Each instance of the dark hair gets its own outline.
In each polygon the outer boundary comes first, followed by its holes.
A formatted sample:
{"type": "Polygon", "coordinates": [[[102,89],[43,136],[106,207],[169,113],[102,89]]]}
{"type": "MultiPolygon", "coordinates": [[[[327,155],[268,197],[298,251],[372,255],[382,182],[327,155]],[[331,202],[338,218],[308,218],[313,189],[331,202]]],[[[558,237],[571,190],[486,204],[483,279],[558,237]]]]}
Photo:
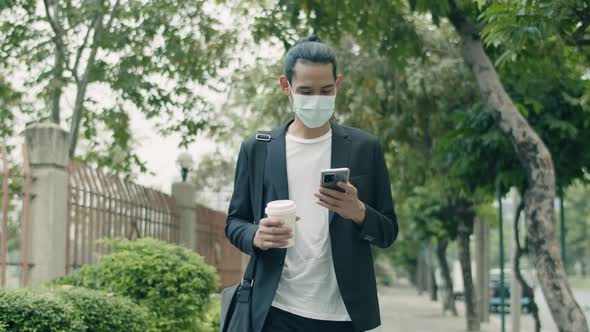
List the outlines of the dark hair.
{"type": "Polygon", "coordinates": [[[292,78],[294,74],[294,68],[297,62],[310,63],[332,64],[333,74],[335,80],[337,74],[336,61],[336,56],[333,50],[316,36],[308,36],[310,37],[303,38],[296,42],[292,48],[288,52],[286,56],[284,70],[287,78],[289,82],[292,82],[292,78]]]}

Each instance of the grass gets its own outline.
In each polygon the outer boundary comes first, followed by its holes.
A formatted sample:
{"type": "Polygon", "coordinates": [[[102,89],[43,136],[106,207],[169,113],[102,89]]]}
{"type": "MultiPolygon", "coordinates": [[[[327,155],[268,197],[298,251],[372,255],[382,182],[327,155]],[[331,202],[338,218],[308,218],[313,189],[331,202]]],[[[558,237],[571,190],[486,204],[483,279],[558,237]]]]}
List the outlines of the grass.
{"type": "Polygon", "coordinates": [[[568,279],[572,288],[575,288],[590,289],[590,276],[569,276],[568,279]]]}

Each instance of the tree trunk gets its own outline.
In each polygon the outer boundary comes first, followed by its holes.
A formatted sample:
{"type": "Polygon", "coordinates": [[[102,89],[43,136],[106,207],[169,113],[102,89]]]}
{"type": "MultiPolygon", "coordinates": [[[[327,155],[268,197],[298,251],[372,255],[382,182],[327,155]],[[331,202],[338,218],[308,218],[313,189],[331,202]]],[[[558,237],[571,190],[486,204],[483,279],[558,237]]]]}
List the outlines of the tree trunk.
{"type": "Polygon", "coordinates": [[[540,284],[555,322],[562,332],[589,332],[584,313],[575,300],[566,277],[565,270],[560,255],[559,245],[555,237],[553,204],[555,196],[555,178],[551,154],[545,145],[518,110],[506,92],[493,65],[485,52],[479,36],[481,32],[477,26],[470,22],[463,12],[455,5],[454,0],[450,0],[451,8],[448,17],[462,40],[462,52],[464,60],[470,67],[475,76],[488,111],[494,114],[502,131],[511,138],[514,148],[527,174],[527,191],[524,196],[527,230],[527,241],[540,284]]]}
{"type": "Polygon", "coordinates": [[[524,207],[522,199],[516,209],[514,220],[514,236],[516,240],[514,251],[513,262],[513,269],[515,276],[518,280],[521,285],[522,289],[522,294],[529,297],[530,301],[529,309],[534,321],[534,332],[541,332],[541,324],[539,315],[539,311],[538,307],[536,303],[534,291],[529,285],[522,275],[520,268],[520,259],[525,251],[522,247],[520,243],[518,221],[520,217],[522,211],[524,207]]]}
{"type": "Polygon", "coordinates": [[[432,283],[431,292],[431,298],[430,296],[431,301],[438,301],[438,287],[436,283],[435,270],[434,265],[429,268],[430,273],[431,285],[432,283]]]}
{"type": "MultiPolygon", "coordinates": [[[[84,102],[88,85],[92,79],[90,77],[92,69],[95,65],[96,54],[97,54],[99,43],[102,37],[103,27],[103,15],[101,11],[99,12],[93,21],[94,27],[94,31],[93,40],[89,56],[87,62],[85,70],[80,80],[77,84],[76,98],[74,104],[74,108],[70,126],[68,155],[70,159],[74,159],[78,140],[79,129],[83,110],[84,112],[84,102]]],[[[101,8],[105,6],[102,5],[102,0],[98,0],[97,2],[101,8]]]]}
{"type": "Polygon", "coordinates": [[[431,240],[428,240],[425,247],[426,267],[427,288],[430,296],[430,301],[437,301],[437,287],[435,277],[435,269],[433,260],[432,245],[431,240]]]}
{"type": "Polygon", "coordinates": [[[418,255],[418,260],[417,279],[417,287],[418,295],[422,295],[422,294],[426,289],[426,281],[425,277],[426,273],[426,269],[425,258],[423,252],[422,247],[420,247],[418,255]]]}
{"type": "Polygon", "coordinates": [[[44,7],[46,18],[50,25],[54,34],[52,39],[55,45],[54,66],[51,79],[49,83],[50,98],[49,102],[50,110],[50,121],[59,125],[60,121],[60,101],[65,81],[63,74],[66,58],[66,47],[63,40],[65,33],[58,18],[60,14],[58,11],[57,2],[55,1],[44,0],[44,7]]]}
{"type": "Polygon", "coordinates": [[[86,67],[82,76],[77,83],[77,87],[76,96],[72,118],[70,126],[68,154],[70,159],[74,158],[78,140],[80,123],[82,118],[82,113],[84,110],[84,104],[87,88],[89,84],[92,80],[91,73],[96,63],[96,56],[102,37],[104,31],[109,31],[112,25],[120,4],[120,0],[115,2],[110,12],[109,19],[105,26],[103,22],[106,12],[106,4],[104,0],[96,0],[96,7],[102,9],[97,11],[96,15],[92,22],[94,32],[86,67]]]}
{"type": "Polygon", "coordinates": [[[466,315],[467,331],[480,331],[480,321],[477,312],[476,299],[471,268],[470,245],[470,236],[473,225],[474,216],[463,215],[458,218],[458,235],[457,239],[458,245],[458,251],[461,268],[464,287],[464,298],[466,315]]]}
{"type": "Polygon", "coordinates": [[[454,317],[458,315],[453,294],[453,286],[452,279],[446,255],[446,251],[448,246],[448,239],[439,239],[436,252],[441,271],[442,276],[444,284],[443,289],[444,288],[442,302],[443,300],[443,312],[450,310],[454,317]]]}

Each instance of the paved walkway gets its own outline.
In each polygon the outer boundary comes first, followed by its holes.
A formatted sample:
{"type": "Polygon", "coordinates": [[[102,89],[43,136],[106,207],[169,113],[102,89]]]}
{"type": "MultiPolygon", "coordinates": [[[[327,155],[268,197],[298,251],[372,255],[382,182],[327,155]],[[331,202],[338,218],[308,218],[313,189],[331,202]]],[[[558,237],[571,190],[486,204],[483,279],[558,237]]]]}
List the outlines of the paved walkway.
{"type": "MultiPolygon", "coordinates": [[[[443,317],[440,302],[434,302],[430,301],[426,293],[420,296],[416,293],[415,289],[411,288],[386,288],[380,289],[379,295],[381,311],[382,326],[372,331],[387,332],[466,332],[466,324],[463,309],[462,302],[457,302],[459,313],[459,317],[454,317],[448,313],[443,317]]],[[[482,323],[480,332],[495,332],[501,330],[494,319],[489,323],[482,323]]]]}

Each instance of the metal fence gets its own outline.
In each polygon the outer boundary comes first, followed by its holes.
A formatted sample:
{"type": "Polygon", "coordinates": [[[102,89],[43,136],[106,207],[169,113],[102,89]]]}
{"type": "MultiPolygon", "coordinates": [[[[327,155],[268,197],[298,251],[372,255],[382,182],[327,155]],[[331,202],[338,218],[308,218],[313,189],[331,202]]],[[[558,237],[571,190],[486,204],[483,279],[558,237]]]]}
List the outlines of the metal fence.
{"type": "MultiPolygon", "coordinates": [[[[108,253],[111,246],[101,244],[98,240],[102,239],[150,237],[176,244],[180,242],[180,209],[171,195],[127,181],[76,161],[70,161],[66,169],[67,174],[66,203],[66,232],[62,238],[65,242],[65,274],[69,274],[83,265],[96,263],[100,255],[108,253]]],[[[33,199],[44,201],[45,197],[36,197],[31,191],[35,173],[32,173],[26,144],[20,145],[20,152],[0,141],[0,287],[26,287],[34,264],[30,263],[31,241],[31,204],[33,199]],[[16,162],[14,157],[18,152],[22,153],[22,162],[16,162]]],[[[192,249],[204,257],[205,262],[215,267],[220,277],[220,286],[224,287],[239,282],[242,272],[242,253],[226,240],[224,233],[226,214],[201,205],[195,205],[196,247],[192,249]]],[[[51,256],[61,253],[46,253],[51,256]]]]}
{"type": "Polygon", "coordinates": [[[174,200],[170,195],[128,181],[124,181],[117,176],[104,174],[100,169],[94,169],[78,162],[72,161],[69,166],[68,210],[66,224],[69,233],[66,239],[66,273],[85,264],[96,262],[96,253],[104,253],[108,251],[107,247],[96,243],[97,239],[151,237],[177,244],[179,240],[179,217],[174,200]]]}
{"type": "Polygon", "coordinates": [[[216,267],[220,278],[220,286],[223,288],[239,282],[242,276],[242,253],[230,243],[227,239],[224,231],[226,219],[226,214],[197,204],[196,211],[196,246],[195,251],[204,257],[205,261],[209,264],[216,267]]]}
{"type": "Polygon", "coordinates": [[[6,143],[2,142],[0,146],[0,159],[2,163],[0,170],[0,180],[2,186],[0,190],[1,209],[0,224],[0,287],[26,287],[28,271],[33,266],[28,262],[29,248],[28,238],[30,221],[31,177],[28,153],[26,145],[21,145],[23,161],[21,168],[15,163],[9,165],[9,152],[6,143]]]}

